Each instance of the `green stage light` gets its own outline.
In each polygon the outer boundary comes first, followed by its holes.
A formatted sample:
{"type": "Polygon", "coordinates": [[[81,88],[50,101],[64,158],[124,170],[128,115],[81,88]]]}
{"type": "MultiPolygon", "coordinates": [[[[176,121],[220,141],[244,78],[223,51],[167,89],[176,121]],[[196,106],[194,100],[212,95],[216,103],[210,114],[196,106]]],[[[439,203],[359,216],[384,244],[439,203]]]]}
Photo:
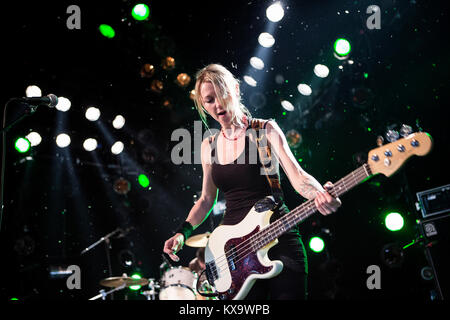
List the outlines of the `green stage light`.
{"type": "Polygon", "coordinates": [[[22,138],[18,138],[15,142],[15,148],[18,152],[23,153],[24,153],[28,152],[31,146],[31,144],[29,140],[21,137],[22,138]]]}
{"type": "Polygon", "coordinates": [[[134,6],[132,10],[132,17],[136,20],[140,21],[145,20],[147,19],[150,13],[149,7],[145,4],[138,4],[134,6]]]}
{"type": "Polygon", "coordinates": [[[341,57],[347,56],[350,52],[351,50],[351,46],[349,41],[343,38],[340,38],[336,40],[334,44],[334,50],[337,55],[341,57]]]}
{"type": "Polygon", "coordinates": [[[115,32],[113,28],[109,25],[105,24],[101,24],[99,27],[99,30],[101,34],[107,38],[114,38],[115,34],[115,32]]]}
{"type": "Polygon", "coordinates": [[[312,237],[309,242],[309,246],[312,251],[318,253],[322,252],[325,246],[323,239],[318,236],[314,236],[316,237],[312,237]]]}
{"type": "Polygon", "coordinates": [[[392,213],[388,213],[385,218],[385,225],[388,230],[393,231],[398,231],[402,229],[404,225],[404,220],[401,214],[400,214],[396,212],[390,212],[392,213]]]}
{"type": "Polygon", "coordinates": [[[144,188],[148,187],[149,185],[149,179],[146,175],[142,174],[140,174],[138,178],[138,181],[140,185],[144,188]]]}
{"type": "MultiPolygon", "coordinates": [[[[142,278],[140,274],[136,273],[132,275],[131,278],[134,279],[138,280],[142,278]]],[[[141,287],[141,285],[137,285],[133,286],[129,286],[130,290],[134,290],[135,291],[140,289],[141,287]]]]}

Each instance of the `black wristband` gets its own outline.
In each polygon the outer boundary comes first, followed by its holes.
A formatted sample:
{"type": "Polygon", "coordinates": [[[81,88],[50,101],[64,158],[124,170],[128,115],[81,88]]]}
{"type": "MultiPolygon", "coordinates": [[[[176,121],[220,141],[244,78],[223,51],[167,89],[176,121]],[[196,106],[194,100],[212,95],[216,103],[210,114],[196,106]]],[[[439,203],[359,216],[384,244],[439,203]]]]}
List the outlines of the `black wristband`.
{"type": "Polygon", "coordinates": [[[179,233],[183,234],[185,242],[189,237],[190,237],[194,229],[192,225],[187,221],[184,221],[182,225],[181,225],[174,234],[179,233]]]}

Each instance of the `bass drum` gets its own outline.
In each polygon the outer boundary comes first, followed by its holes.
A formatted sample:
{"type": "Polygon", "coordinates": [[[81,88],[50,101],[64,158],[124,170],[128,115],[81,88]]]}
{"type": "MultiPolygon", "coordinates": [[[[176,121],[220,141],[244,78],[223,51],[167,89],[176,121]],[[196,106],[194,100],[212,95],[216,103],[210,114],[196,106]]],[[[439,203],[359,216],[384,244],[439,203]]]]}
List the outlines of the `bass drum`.
{"type": "Polygon", "coordinates": [[[159,300],[196,300],[196,295],[195,288],[197,279],[196,274],[192,272],[189,268],[183,267],[173,267],[166,271],[161,278],[160,285],[159,300]]]}

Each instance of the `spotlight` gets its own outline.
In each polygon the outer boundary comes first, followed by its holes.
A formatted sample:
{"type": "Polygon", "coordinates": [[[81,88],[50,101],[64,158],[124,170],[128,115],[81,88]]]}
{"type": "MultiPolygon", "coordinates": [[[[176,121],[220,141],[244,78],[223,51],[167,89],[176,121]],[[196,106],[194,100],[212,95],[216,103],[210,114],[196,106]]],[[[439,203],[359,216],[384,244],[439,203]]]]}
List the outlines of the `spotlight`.
{"type": "Polygon", "coordinates": [[[190,76],[185,73],[179,73],[176,79],[176,83],[181,87],[185,87],[189,84],[191,80],[190,76]]]}
{"type": "Polygon", "coordinates": [[[58,147],[63,148],[64,148],[70,145],[71,141],[70,136],[64,133],[60,134],[56,137],[56,143],[58,147]]]}
{"type": "Polygon", "coordinates": [[[277,22],[279,21],[283,18],[284,14],[284,10],[279,2],[277,2],[268,7],[266,11],[266,15],[269,20],[273,22],[277,22]]]}
{"type": "Polygon", "coordinates": [[[15,149],[20,153],[24,153],[28,152],[31,146],[31,144],[29,140],[25,138],[21,137],[15,141],[15,149]]]}
{"type": "Polygon", "coordinates": [[[284,100],[280,102],[282,103],[281,104],[284,109],[288,111],[293,111],[294,109],[294,107],[291,102],[287,101],[288,100],[284,100]]]}
{"type": "Polygon", "coordinates": [[[165,70],[171,70],[175,68],[175,59],[172,57],[169,56],[162,60],[162,68],[165,70]]]}
{"type": "Polygon", "coordinates": [[[307,96],[311,95],[312,91],[311,87],[305,84],[299,84],[297,87],[298,91],[303,95],[307,96]]]}
{"type": "Polygon", "coordinates": [[[109,25],[105,24],[101,24],[98,29],[99,29],[100,33],[105,37],[110,39],[115,37],[115,32],[113,28],[109,25]]]}
{"type": "Polygon", "coordinates": [[[71,106],[71,101],[68,99],[64,97],[58,97],[58,102],[56,106],[56,109],[60,111],[65,112],[69,110],[71,106]]]}
{"type": "Polygon", "coordinates": [[[293,148],[294,148],[298,147],[301,143],[302,141],[302,137],[300,133],[297,130],[293,129],[292,129],[287,132],[286,133],[286,138],[289,146],[293,148]]]}
{"type": "Polygon", "coordinates": [[[141,69],[140,72],[141,77],[145,78],[149,78],[152,77],[155,71],[155,69],[153,65],[146,63],[148,64],[144,64],[141,69]]]}
{"type": "Polygon", "coordinates": [[[249,76],[247,76],[247,75],[243,77],[244,81],[249,85],[253,87],[256,87],[257,83],[257,82],[253,77],[249,76]]]}
{"type": "Polygon", "coordinates": [[[113,188],[115,192],[121,195],[125,195],[126,194],[130,191],[131,187],[131,185],[129,181],[121,177],[114,181],[113,188]]]}
{"type": "Polygon", "coordinates": [[[120,129],[124,126],[125,122],[125,118],[122,116],[121,115],[117,115],[114,119],[112,123],[112,124],[115,129],[120,129]]]}
{"type": "Polygon", "coordinates": [[[270,33],[264,32],[260,34],[258,38],[258,41],[260,45],[266,48],[269,48],[273,46],[275,42],[275,40],[273,36],[270,33]]]}
{"type": "Polygon", "coordinates": [[[250,63],[252,67],[258,70],[262,70],[264,68],[264,64],[263,60],[257,57],[253,57],[250,59],[250,63]]]}
{"type": "Polygon", "coordinates": [[[140,174],[138,177],[138,181],[140,185],[144,188],[148,187],[149,185],[149,178],[144,174],[140,174]]]}
{"type": "Polygon", "coordinates": [[[195,90],[194,89],[190,91],[189,96],[191,100],[195,100],[195,90]]]}
{"type": "Polygon", "coordinates": [[[159,80],[155,79],[151,82],[150,88],[153,92],[160,93],[161,93],[164,87],[163,82],[159,80]]]}
{"type": "Polygon", "coordinates": [[[90,138],[89,138],[85,140],[83,144],[83,148],[87,151],[93,151],[97,148],[98,144],[96,139],[90,138]]]}
{"type": "Polygon", "coordinates": [[[314,72],[317,77],[324,78],[328,76],[329,72],[329,68],[326,66],[321,64],[317,64],[314,68],[314,72]]]}
{"type": "MultiPolygon", "coordinates": [[[[140,278],[141,280],[141,275],[137,273],[134,274],[130,277],[133,279],[139,280],[140,278]]],[[[137,285],[133,286],[129,286],[130,290],[134,290],[135,291],[140,289],[141,287],[141,285],[137,285]]]]}
{"type": "Polygon", "coordinates": [[[85,117],[90,121],[95,121],[99,119],[100,115],[100,110],[98,108],[94,107],[90,107],[86,110],[85,117]]]}
{"type": "Polygon", "coordinates": [[[150,11],[149,7],[145,4],[138,4],[134,6],[131,13],[133,18],[136,20],[140,21],[145,20],[147,19],[150,13],[150,11]]]}
{"type": "Polygon", "coordinates": [[[309,246],[310,248],[313,252],[318,253],[322,252],[325,246],[325,244],[322,238],[318,236],[315,236],[311,238],[309,242],[309,246]]]}
{"type": "Polygon", "coordinates": [[[25,91],[26,95],[26,97],[41,97],[42,95],[41,89],[37,86],[35,85],[31,85],[27,87],[25,91]]]}
{"type": "Polygon", "coordinates": [[[30,142],[31,146],[35,146],[39,145],[42,141],[42,139],[38,132],[30,132],[25,138],[30,142]]]}
{"type": "Polygon", "coordinates": [[[349,41],[343,38],[340,38],[336,40],[334,44],[334,50],[335,56],[339,59],[346,59],[350,53],[351,50],[351,46],[349,41]]]}
{"type": "Polygon", "coordinates": [[[124,144],[120,141],[118,141],[114,143],[111,148],[111,152],[116,155],[120,154],[124,149],[124,144]]]}
{"type": "Polygon", "coordinates": [[[388,230],[393,231],[398,231],[402,229],[404,225],[404,220],[401,214],[400,214],[396,212],[390,212],[392,213],[388,213],[385,218],[385,225],[388,230]]]}

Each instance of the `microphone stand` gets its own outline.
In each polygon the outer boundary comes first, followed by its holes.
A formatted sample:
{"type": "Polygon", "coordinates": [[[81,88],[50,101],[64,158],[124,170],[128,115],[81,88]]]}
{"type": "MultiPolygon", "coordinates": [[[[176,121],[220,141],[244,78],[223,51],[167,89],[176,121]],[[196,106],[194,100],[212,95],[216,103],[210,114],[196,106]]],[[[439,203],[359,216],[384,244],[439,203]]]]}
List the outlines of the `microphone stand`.
{"type": "Polygon", "coordinates": [[[37,109],[38,105],[27,104],[29,108],[27,108],[24,114],[20,117],[7,126],[6,125],[6,115],[7,109],[10,103],[14,101],[20,101],[16,98],[12,98],[5,104],[3,118],[2,127],[0,131],[2,134],[2,155],[0,172],[1,176],[0,181],[0,233],[1,231],[3,217],[4,205],[4,184],[5,176],[6,154],[6,135],[7,131],[11,129],[15,125],[21,121],[26,117],[32,115],[37,109]]]}
{"type": "MultiPolygon", "coordinates": [[[[108,267],[109,277],[112,277],[112,272],[111,261],[110,257],[111,243],[110,238],[116,234],[123,231],[122,230],[121,228],[118,228],[113,231],[102,237],[99,240],[92,244],[81,252],[80,255],[82,255],[89,251],[98,245],[103,242],[105,242],[105,246],[107,261],[108,267]]],[[[115,291],[111,291],[111,296],[111,300],[114,300],[114,297],[112,293],[115,291]]]]}

